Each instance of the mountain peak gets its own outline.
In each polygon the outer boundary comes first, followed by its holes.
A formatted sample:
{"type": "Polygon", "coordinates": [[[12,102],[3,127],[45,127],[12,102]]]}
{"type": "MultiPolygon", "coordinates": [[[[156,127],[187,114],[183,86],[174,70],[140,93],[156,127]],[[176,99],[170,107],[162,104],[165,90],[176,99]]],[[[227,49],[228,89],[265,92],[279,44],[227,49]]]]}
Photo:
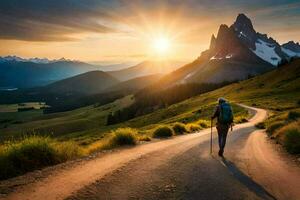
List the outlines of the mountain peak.
{"type": "Polygon", "coordinates": [[[246,27],[246,26],[253,29],[253,26],[251,21],[246,15],[241,13],[242,14],[238,14],[238,15],[235,22],[233,23],[236,25],[238,25],[246,27]]]}
{"type": "Polygon", "coordinates": [[[211,37],[209,49],[214,49],[216,44],[216,38],[214,34],[213,33],[211,37]]]}

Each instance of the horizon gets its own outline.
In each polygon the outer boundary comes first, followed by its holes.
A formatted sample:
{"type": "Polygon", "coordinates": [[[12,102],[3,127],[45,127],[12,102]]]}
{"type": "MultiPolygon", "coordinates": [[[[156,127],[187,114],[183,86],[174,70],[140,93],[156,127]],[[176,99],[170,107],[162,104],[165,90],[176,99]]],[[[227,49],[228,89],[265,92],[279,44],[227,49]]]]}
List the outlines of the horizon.
{"type": "Polygon", "coordinates": [[[81,1],[61,3],[57,1],[47,2],[39,2],[31,1],[25,5],[21,1],[17,0],[12,3],[3,0],[0,4],[1,15],[0,24],[0,41],[3,47],[0,51],[0,56],[14,55],[24,58],[47,58],[52,60],[63,58],[91,63],[100,62],[114,63],[139,62],[146,60],[158,59],[175,60],[186,62],[196,59],[202,51],[208,49],[212,33],[216,36],[218,28],[222,24],[232,25],[239,13],[244,13],[251,19],[256,31],[267,34],[281,44],[292,40],[296,42],[300,42],[300,28],[297,23],[300,19],[300,3],[296,1],[270,1],[262,2],[256,1],[251,4],[232,1],[219,2],[212,4],[207,1],[196,2],[191,0],[183,3],[176,1],[165,2],[155,1],[151,2],[139,1],[135,4],[121,1],[93,1],[89,4],[85,4],[81,1]],[[80,15],[80,18],[73,18],[80,15]]]}

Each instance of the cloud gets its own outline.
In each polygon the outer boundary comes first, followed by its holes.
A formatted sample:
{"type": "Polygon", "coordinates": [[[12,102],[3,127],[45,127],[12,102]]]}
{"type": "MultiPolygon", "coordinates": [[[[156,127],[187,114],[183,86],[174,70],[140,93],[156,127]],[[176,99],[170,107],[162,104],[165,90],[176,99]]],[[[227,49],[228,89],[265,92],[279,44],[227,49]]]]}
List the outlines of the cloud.
{"type": "Polygon", "coordinates": [[[84,0],[51,0],[47,1],[35,0],[0,0],[0,38],[5,39],[10,39],[36,41],[51,41],[70,40],[75,39],[72,35],[80,33],[90,32],[103,33],[109,33],[118,31],[115,27],[111,27],[106,23],[104,26],[104,22],[113,18],[108,11],[115,6],[113,1],[107,2],[108,1],[84,0]]]}
{"type": "MultiPolygon", "coordinates": [[[[166,1],[156,0],[54,0],[0,0],[0,39],[20,40],[29,41],[66,41],[75,40],[81,37],[77,36],[87,33],[98,33],[103,34],[120,33],[129,34],[142,26],[146,31],[154,25],[146,22],[147,20],[159,23],[163,15],[169,18],[161,20],[163,24],[181,31],[187,27],[198,26],[203,27],[205,22],[212,24],[218,24],[222,21],[230,19],[240,12],[249,12],[265,20],[271,19],[275,15],[280,15],[284,11],[285,16],[299,16],[299,2],[292,0],[287,1],[279,0],[254,0],[250,2],[238,0],[222,0],[213,2],[210,0],[170,0],[166,1]]],[[[286,21],[283,16],[282,21],[286,21]]]]}

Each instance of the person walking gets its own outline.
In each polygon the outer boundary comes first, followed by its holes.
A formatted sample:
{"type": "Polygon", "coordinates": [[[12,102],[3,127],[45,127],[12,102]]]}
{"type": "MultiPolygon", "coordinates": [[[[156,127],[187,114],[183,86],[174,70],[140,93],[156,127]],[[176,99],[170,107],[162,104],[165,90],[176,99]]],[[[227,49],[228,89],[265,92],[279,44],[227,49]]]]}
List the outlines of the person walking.
{"type": "Polygon", "coordinates": [[[218,104],[212,117],[211,118],[212,122],[215,118],[217,118],[217,122],[216,126],[218,133],[219,152],[218,153],[219,156],[223,157],[224,150],[226,142],[226,140],[229,128],[232,127],[233,123],[233,114],[231,106],[224,98],[219,98],[218,100],[218,104]]]}

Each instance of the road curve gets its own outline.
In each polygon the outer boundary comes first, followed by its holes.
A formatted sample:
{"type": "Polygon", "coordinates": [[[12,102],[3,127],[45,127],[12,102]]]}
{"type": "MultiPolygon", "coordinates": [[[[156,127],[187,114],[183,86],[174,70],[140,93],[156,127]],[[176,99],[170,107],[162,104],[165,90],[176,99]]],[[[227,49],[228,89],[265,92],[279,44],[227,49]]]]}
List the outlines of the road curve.
{"type": "MultiPolygon", "coordinates": [[[[264,186],[252,179],[243,165],[248,158],[239,154],[245,155],[247,151],[248,145],[257,144],[248,142],[250,134],[257,129],[253,126],[258,122],[263,121],[268,114],[265,110],[247,107],[254,115],[247,123],[236,125],[233,132],[229,134],[225,155],[225,159],[219,159],[214,152],[212,157],[209,153],[209,129],[204,130],[194,134],[185,135],[141,145],[131,148],[124,149],[102,154],[93,159],[53,172],[51,175],[36,182],[21,186],[14,192],[1,199],[28,199],[32,200],[69,199],[274,199],[272,187],[267,191],[264,186]]],[[[214,151],[216,153],[217,145],[216,138],[214,137],[214,151]]],[[[276,184],[269,180],[268,184],[276,184]]],[[[247,162],[247,166],[253,164],[247,162]]],[[[258,172],[253,169],[252,172],[258,172]]]]}

